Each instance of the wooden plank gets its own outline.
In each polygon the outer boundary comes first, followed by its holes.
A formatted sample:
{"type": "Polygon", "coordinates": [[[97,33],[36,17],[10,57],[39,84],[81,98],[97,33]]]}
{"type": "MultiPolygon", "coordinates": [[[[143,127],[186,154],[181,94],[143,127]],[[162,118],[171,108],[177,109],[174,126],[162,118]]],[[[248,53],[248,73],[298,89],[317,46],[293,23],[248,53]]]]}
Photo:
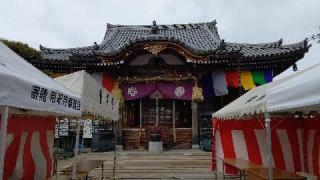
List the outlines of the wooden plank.
{"type": "MultiPolygon", "coordinates": [[[[283,170],[275,169],[274,167],[273,172],[273,179],[276,180],[302,180],[306,178],[294,173],[291,173],[283,170]]],[[[264,180],[268,179],[268,168],[249,168],[251,169],[247,169],[248,178],[254,180],[264,180]]]]}
{"type": "Polygon", "coordinates": [[[234,167],[235,167],[240,170],[245,170],[251,168],[261,168],[264,166],[254,163],[253,163],[249,161],[241,159],[234,159],[228,158],[224,158],[222,159],[225,164],[228,164],[234,167]]]}

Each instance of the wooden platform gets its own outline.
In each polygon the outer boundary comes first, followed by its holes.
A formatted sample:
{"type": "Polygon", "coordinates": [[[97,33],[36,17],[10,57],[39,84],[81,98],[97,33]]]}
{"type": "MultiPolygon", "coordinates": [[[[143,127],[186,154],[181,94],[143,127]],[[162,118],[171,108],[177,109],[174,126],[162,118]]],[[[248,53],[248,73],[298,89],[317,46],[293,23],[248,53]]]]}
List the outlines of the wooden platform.
{"type": "MultiPolygon", "coordinates": [[[[153,154],[146,151],[126,151],[118,152],[117,156],[116,177],[120,179],[214,179],[215,174],[210,171],[210,153],[197,150],[173,150],[157,154],[153,154]]],[[[109,177],[110,180],[113,175],[113,153],[95,153],[93,154],[82,154],[80,158],[87,158],[102,159],[106,160],[104,163],[104,177],[109,177]]],[[[96,168],[88,174],[94,179],[101,177],[101,172],[100,168],[96,168]]]]}

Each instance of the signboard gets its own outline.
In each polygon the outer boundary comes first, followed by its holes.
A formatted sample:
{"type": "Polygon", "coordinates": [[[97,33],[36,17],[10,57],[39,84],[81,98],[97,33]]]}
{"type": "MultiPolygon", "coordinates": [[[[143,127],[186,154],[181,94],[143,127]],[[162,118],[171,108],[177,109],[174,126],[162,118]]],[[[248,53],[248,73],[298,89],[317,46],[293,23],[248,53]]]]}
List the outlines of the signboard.
{"type": "Polygon", "coordinates": [[[84,121],[83,132],[83,138],[92,138],[92,120],[88,119],[84,121]]]}
{"type": "Polygon", "coordinates": [[[62,120],[57,120],[55,132],[55,138],[59,138],[61,136],[68,136],[69,134],[68,135],[69,129],[69,120],[66,118],[62,120]]]}

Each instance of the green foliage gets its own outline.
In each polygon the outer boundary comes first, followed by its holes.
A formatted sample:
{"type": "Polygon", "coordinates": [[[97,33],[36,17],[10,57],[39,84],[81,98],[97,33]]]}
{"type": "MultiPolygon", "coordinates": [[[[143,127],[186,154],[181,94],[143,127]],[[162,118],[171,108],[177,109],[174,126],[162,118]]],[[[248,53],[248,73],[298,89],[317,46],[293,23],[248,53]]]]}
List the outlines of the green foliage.
{"type": "Polygon", "coordinates": [[[31,47],[27,44],[22,42],[15,41],[3,39],[0,39],[0,41],[1,41],[16,53],[28,61],[39,61],[43,59],[42,57],[42,53],[38,50],[35,49],[31,47]]]}

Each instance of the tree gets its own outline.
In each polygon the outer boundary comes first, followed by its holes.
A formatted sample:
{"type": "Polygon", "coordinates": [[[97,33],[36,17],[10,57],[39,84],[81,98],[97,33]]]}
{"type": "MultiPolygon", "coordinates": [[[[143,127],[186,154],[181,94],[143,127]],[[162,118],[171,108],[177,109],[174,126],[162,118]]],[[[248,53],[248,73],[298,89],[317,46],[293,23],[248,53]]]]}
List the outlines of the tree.
{"type": "Polygon", "coordinates": [[[40,51],[35,49],[31,47],[27,44],[22,42],[10,40],[4,39],[0,39],[0,41],[1,41],[6,45],[12,50],[19,55],[28,61],[39,61],[43,59],[42,54],[40,51]]]}

